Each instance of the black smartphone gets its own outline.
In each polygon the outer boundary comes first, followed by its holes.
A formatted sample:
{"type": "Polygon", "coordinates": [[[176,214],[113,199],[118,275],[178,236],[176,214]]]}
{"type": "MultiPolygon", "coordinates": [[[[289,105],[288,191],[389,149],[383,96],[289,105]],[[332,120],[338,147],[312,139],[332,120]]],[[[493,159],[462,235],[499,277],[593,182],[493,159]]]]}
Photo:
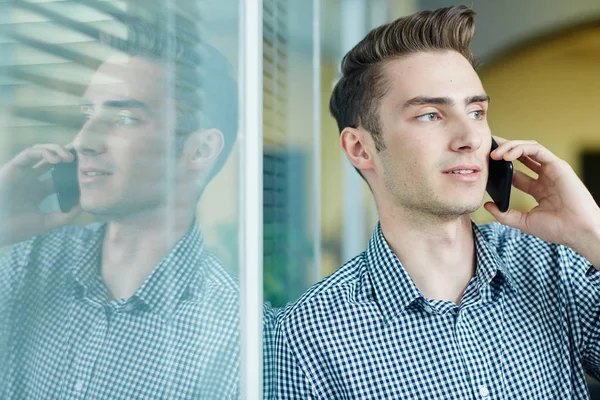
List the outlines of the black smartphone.
{"type": "Polygon", "coordinates": [[[78,164],[77,155],[75,150],[69,150],[74,156],[74,161],[70,162],[71,163],[64,162],[54,165],[51,170],[51,173],[54,184],[55,191],[57,195],[60,209],[64,213],[66,213],[73,209],[80,201],[80,190],[78,178],[78,164]]]}
{"type": "MultiPolygon", "coordinates": [[[[490,196],[501,212],[506,212],[509,206],[513,175],[513,166],[512,162],[501,160],[495,160],[489,157],[488,179],[486,189],[490,196]]],[[[491,151],[495,150],[498,146],[497,142],[492,137],[492,144],[491,151]]]]}

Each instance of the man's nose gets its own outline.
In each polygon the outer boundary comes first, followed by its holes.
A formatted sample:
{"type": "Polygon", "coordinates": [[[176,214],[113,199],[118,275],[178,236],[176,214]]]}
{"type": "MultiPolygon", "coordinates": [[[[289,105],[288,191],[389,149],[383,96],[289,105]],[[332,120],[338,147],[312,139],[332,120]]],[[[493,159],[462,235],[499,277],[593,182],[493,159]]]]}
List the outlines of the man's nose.
{"type": "Polygon", "coordinates": [[[453,150],[459,152],[472,152],[478,150],[482,143],[482,137],[481,126],[477,126],[476,121],[472,120],[465,116],[465,119],[456,122],[453,127],[453,137],[451,145],[453,150]]]}
{"type": "Polygon", "coordinates": [[[107,122],[97,118],[93,117],[87,120],[73,142],[73,146],[78,153],[101,153],[105,151],[105,142],[106,134],[108,129],[107,122]]]}

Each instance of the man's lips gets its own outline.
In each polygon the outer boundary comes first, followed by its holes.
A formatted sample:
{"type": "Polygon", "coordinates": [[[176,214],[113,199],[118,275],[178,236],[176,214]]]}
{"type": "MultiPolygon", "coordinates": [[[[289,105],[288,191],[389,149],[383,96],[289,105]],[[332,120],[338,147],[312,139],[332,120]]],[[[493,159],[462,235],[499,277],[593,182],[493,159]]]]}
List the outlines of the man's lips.
{"type": "Polygon", "coordinates": [[[112,175],[112,174],[109,170],[97,167],[84,166],[80,166],[79,171],[79,179],[81,183],[89,182],[93,182],[105,177],[112,175]]]}
{"type": "Polygon", "coordinates": [[[448,174],[472,174],[479,173],[481,169],[477,166],[473,165],[459,165],[461,166],[456,166],[444,171],[443,172],[443,173],[448,174]]]}
{"type": "Polygon", "coordinates": [[[481,170],[478,166],[472,165],[462,165],[454,167],[444,171],[443,172],[444,175],[456,181],[469,183],[478,181],[481,176],[481,170]]]}

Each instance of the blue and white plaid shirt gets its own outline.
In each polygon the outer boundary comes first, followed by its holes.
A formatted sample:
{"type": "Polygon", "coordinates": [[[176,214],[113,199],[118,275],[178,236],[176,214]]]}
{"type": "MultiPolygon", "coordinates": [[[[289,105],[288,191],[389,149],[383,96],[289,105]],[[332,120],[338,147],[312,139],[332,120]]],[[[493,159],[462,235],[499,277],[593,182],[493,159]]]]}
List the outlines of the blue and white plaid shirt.
{"type": "Polygon", "coordinates": [[[238,285],[231,279],[218,260],[204,249],[203,238],[195,222],[191,228],[130,299],[110,300],[98,268],[105,227],[65,227],[15,246],[0,259],[0,399],[70,399],[226,399],[239,396],[239,340],[238,285]]]}
{"type": "Polygon", "coordinates": [[[384,239],[378,226],[366,251],[350,261],[329,277],[316,285],[279,317],[275,342],[275,398],[280,399],[545,399],[588,399],[584,370],[596,378],[600,378],[600,275],[583,257],[566,247],[545,242],[514,229],[495,223],[479,227],[473,225],[476,247],[476,274],[469,283],[459,306],[451,302],[431,300],[422,295],[384,239]]]}

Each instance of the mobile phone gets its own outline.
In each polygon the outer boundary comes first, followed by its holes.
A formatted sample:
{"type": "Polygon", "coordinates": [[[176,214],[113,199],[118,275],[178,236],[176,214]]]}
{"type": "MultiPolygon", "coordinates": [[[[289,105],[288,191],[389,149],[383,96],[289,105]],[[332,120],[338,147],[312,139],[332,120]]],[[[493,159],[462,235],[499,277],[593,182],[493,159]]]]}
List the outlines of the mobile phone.
{"type": "Polygon", "coordinates": [[[78,178],[78,162],[76,150],[71,149],[70,151],[74,156],[74,161],[70,162],[71,163],[64,162],[54,165],[51,170],[51,173],[54,184],[55,191],[57,195],[60,210],[64,213],[71,211],[80,201],[80,190],[78,178]]]}
{"type": "MultiPolygon", "coordinates": [[[[506,212],[509,206],[513,175],[513,166],[512,162],[501,160],[495,160],[489,157],[488,179],[486,189],[490,196],[501,212],[506,212]]],[[[492,142],[491,151],[495,150],[498,146],[497,142],[492,137],[492,142]]]]}

